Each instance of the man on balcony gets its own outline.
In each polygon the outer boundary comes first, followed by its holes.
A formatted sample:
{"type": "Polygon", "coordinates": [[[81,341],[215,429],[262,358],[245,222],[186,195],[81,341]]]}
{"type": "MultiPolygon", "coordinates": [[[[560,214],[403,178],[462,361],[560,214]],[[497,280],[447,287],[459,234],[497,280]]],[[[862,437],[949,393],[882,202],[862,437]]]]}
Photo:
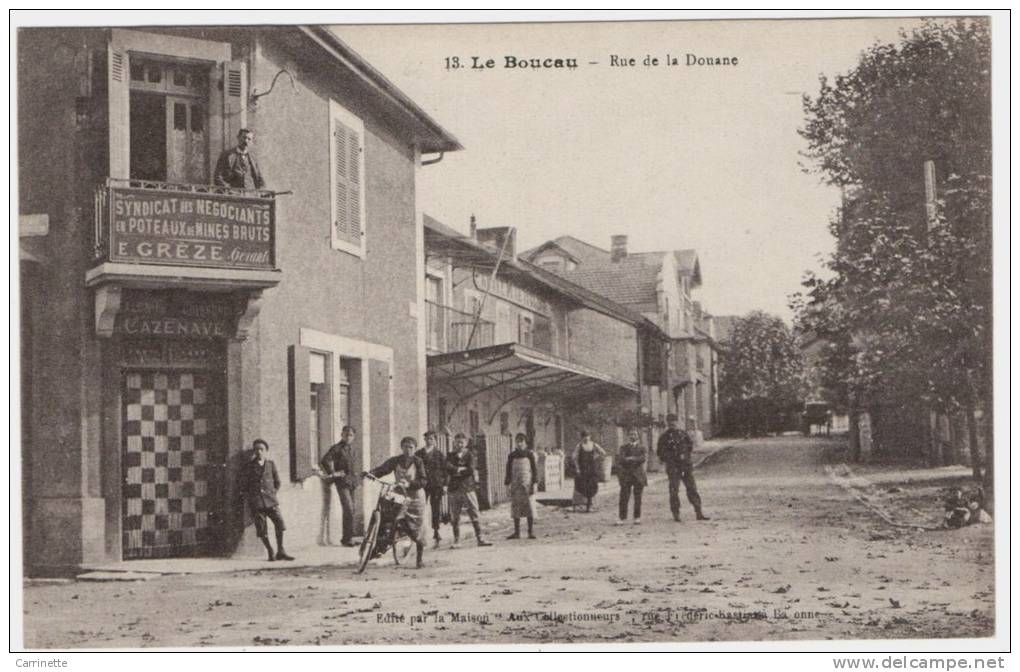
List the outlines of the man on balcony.
{"type": "Polygon", "coordinates": [[[220,156],[215,170],[214,183],[218,186],[226,186],[250,190],[263,188],[265,184],[263,177],[253,154],[250,150],[254,140],[254,133],[247,129],[242,129],[238,132],[236,148],[225,150],[220,156]]]}

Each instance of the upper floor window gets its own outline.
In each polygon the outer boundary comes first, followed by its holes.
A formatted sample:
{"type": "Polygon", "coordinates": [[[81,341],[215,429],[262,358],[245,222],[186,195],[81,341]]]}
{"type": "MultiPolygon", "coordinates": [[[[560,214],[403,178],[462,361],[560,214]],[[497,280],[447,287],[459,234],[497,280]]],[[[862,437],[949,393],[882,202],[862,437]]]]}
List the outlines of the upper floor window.
{"type": "Polygon", "coordinates": [[[132,179],[200,184],[209,182],[210,148],[208,125],[210,67],[177,61],[148,58],[131,55],[128,68],[129,108],[130,175],[132,179]]]}
{"type": "Polygon", "coordinates": [[[231,148],[239,130],[247,125],[247,68],[244,60],[231,61],[231,43],[133,30],[113,28],[106,46],[106,84],[108,103],[108,176],[119,180],[128,179],[197,184],[210,184],[213,168],[221,151],[231,148]]]}
{"type": "Polygon", "coordinates": [[[345,109],[335,101],[331,100],[329,106],[329,128],[331,207],[331,244],[333,248],[363,257],[365,253],[365,191],[364,168],[364,125],[362,120],[345,109]]]}
{"type": "Polygon", "coordinates": [[[519,333],[518,342],[523,345],[530,347],[532,347],[534,343],[534,328],[533,319],[529,316],[525,315],[521,315],[519,321],[519,333]]]}
{"type": "Polygon", "coordinates": [[[446,322],[444,313],[446,308],[443,303],[442,279],[431,275],[426,275],[426,307],[428,315],[428,324],[427,333],[428,337],[427,346],[430,351],[445,351],[445,334],[446,322]]]}

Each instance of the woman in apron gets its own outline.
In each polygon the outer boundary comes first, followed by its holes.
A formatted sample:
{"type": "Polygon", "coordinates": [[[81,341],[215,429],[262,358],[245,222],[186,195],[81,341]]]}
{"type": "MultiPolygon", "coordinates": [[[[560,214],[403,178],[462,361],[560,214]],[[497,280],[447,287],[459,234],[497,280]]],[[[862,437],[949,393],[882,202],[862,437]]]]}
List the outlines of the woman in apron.
{"type": "Polygon", "coordinates": [[[600,461],[605,457],[605,451],[596,443],[592,440],[589,432],[585,429],[581,434],[581,441],[576,448],[572,457],[576,472],[574,483],[574,502],[576,507],[582,503],[586,503],[586,512],[590,512],[594,498],[598,491],[600,461]]]}
{"type": "Polygon", "coordinates": [[[420,458],[413,454],[417,446],[416,440],[412,437],[404,437],[401,441],[402,454],[388,459],[381,465],[369,473],[378,478],[392,473],[397,484],[402,486],[407,499],[402,511],[398,514],[396,522],[416,544],[418,569],[423,566],[423,550],[428,537],[426,510],[427,504],[425,489],[427,482],[426,470],[420,458]]]}
{"type": "Polygon", "coordinates": [[[534,512],[531,498],[538,480],[538,476],[534,452],[528,447],[528,440],[525,434],[519,432],[515,438],[515,447],[508,457],[506,472],[505,484],[510,487],[511,507],[511,515],[513,519],[515,531],[507,539],[520,539],[520,518],[527,518],[529,540],[536,538],[533,531],[534,519],[534,512]]]}

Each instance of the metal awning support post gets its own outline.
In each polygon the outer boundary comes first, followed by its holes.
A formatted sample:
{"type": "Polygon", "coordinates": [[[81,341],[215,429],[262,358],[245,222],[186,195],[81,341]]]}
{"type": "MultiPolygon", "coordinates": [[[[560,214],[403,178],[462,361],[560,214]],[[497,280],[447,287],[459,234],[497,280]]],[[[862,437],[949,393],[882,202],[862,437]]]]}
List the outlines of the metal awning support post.
{"type": "Polygon", "coordinates": [[[506,233],[495,264],[489,278],[486,288],[474,317],[471,331],[465,349],[470,350],[486,300],[491,291],[495,278],[500,266],[512,233],[515,231],[515,227],[510,227],[506,233]]]}

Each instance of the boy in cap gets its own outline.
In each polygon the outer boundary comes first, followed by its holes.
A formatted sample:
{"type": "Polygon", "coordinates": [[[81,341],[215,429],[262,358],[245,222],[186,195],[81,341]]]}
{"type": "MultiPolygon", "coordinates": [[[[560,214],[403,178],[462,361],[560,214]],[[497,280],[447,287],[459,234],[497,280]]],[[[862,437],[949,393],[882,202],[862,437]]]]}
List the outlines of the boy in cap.
{"type": "Polygon", "coordinates": [[[280,512],[276,495],[281,483],[274,461],[268,459],[269,445],[264,439],[256,439],[253,443],[254,456],[241,467],[239,494],[246,502],[254,520],[257,535],[266,548],[269,561],[280,560],[290,561],[295,559],[285,552],[283,542],[285,524],[280,512]],[[275,556],[268,537],[267,518],[273,522],[277,545],[275,556]]]}

